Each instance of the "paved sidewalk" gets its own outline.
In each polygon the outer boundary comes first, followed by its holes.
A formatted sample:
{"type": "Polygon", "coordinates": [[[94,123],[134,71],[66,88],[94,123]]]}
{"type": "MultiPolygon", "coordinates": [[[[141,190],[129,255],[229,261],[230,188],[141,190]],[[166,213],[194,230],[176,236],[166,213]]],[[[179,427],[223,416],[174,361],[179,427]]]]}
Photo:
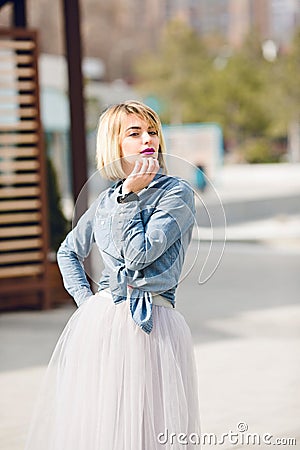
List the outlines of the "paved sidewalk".
{"type": "Polygon", "coordinates": [[[198,193],[195,198],[198,211],[198,219],[205,220],[205,226],[201,225],[193,230],[193,238],[202,241],[221,241],[244,242],[260,242],[272,246],[287,248],[298,251],[300,247],[300,164],[290,164],[233,165],[226,166],[221,169],[214,183],[214,189],[210,187],[204,194],[198,193]],[[226,210],[226,218],[222,207],[226,210]]]}
{"type": "Polygon", "coordinates": [[[25,439],[38,390],[45,370],[58,337],[69,318],[76,309],[74,305],[65,305],[55,309],[44,311],[8,312],[0,314],[0,421],[0,448],[4,450],[23,450],[25,439]]]}
{"type": "MultiPolygon", "coordinates": [[[[300,449],[300,399],[299,388],[300,360],[294,357],[299,353],[300,343],[300,305],[286,307],[279,307],[273,310],[252,311],[221,320],[211,320],[209,326],[220,332],[224,332],[239,337],[219,342],[202,344],[195,347],[198,369],[202,417],[202,430],[207,433],[214,433],[220,442],[221,436],[231,430],[239,435],[241,445],[241,435],[259,433],[261,440],[266,432],[273,435],[271,448],[275,447],[275,438],[296,438],[296,445],[283,447],[300,449]],[[238,432],[240,422],[247,424],[247,433],[238,432]]],[[[226,437],[226,446],[208,446],[204,448],[224,448],[265,449],[271,447],[267,445],[254,446],[230,445],[226,437]]]]}
{"type": "Polygon", "coordinates": [[[274,217],[267,219],[241,223],[239,224],[222,227],[198,227],[193,229],[193,239],[207,241],[222,241],[243,242],[262,242],[268,245],[288,248],[292,251],[299,251],[300,247],[300,214],[298,215],[285,215],[274,217]]]}
{"type": "MultiPolygon", "coordinates": [[[[295,164],[284,163],[280,164],[240,164],[226,165],[219,170],[215,180],[214,185],[220,196],[223,201],[242,201],[275,197],[279,197],[296,194],[297,192],[300,196],[300,164],[295,164]]],[[[208,199],[214,199],[215,195],[208,195],[208,199]]]]}

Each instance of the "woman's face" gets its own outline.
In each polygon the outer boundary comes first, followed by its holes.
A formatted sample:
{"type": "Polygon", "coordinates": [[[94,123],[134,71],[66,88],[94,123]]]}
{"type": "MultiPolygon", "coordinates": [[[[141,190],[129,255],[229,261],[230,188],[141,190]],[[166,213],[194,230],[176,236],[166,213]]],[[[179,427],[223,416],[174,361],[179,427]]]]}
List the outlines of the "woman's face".
{"type": "Polygon", "coordinates": [[[122,125],[122,130],[120,138],[120,151],[122,159],[122,168],[128,176],[134,168],[135,162],[138,159],[147,157],[158,158],[159,140],[157,131],[149,125],[149,123],[136,116],[133,114],[129,114],[125,116],[122,125]]]}

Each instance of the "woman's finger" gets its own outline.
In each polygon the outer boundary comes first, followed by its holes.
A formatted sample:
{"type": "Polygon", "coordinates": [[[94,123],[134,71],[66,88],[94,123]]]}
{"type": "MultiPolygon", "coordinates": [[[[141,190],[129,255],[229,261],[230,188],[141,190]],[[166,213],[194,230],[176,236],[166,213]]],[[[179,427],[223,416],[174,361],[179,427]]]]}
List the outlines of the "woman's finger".
{"type": "Polygon", "coordinates": [[[149,176],[154,176],[152,175],[157,172],[155,170],[156,166],[155,161],[157,161],[153,158],[149,158],[148,167],[148,168],[147,172],[149,176]]]}
{"type": "Polygon", "coordinates": [[[142,165],[140,170],[140,174],[143,175],[147,174],[148,168],[148,162],[146,157],[142,158],[142,165]]]}
{"type": "Polygon", "coordinates": [[[142,165],[142,161],[140,160],[136,160],[135,165],[132,172],[131,172],[129,176],[131,176],[135,175],[140,172],[142,165]]]}

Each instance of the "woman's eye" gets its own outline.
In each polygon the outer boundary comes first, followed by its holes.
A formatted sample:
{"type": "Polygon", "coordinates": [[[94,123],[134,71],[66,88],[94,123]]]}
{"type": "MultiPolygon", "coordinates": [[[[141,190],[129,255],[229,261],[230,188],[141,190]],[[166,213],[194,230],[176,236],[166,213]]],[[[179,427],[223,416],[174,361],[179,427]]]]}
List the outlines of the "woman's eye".
{"type": "MultiPolygon", "coordinates": [[[[137,137],[141,135],[141,133],[139,132],[133,132],[128,135],[131,137],[137,137]]],[[[155,131],[149,131],[148,134],[152,136],[157,135],[159,134],[155,131]]]]}

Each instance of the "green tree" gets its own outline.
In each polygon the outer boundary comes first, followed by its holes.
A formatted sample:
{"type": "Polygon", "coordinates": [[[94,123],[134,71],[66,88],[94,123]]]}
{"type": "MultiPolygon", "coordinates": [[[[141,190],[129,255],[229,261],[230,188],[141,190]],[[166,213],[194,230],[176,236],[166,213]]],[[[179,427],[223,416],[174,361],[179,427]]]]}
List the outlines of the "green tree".
{"type": "Polygon", "coordinates": [[[269,75],[265,90],[266,104],[271,123],[267,131],[267,136],[272,142],[281,141],[286,141],[288,135],[290,147],[298,147],[298,138],[300,118],[300,82],[299,78],[300,70],[300,28],[295,34],[289,51],[284,53],[279,52],[277,59],[273,62],[269,64],[269,75]]]}
{"type": "Polygon", "coordinates": [[[286,114],[288,120],[295,120],[300,121],[300,28],[295,35],[292,43],[291,50],[284,60],[284,70],[283,74],[284,84],[284,89],[289,107],[286,114]]]}
{"type": "Polygon", "coordinates": [[[271,125],[268,130],[269,137],[276,138],[286,136],[288,127],[291,121],[300,120],[300,83],[299,79],[300,69],[300,29],[295,35],[290,50],[286,53],[280,53],[275,61],[269,64],[269,74],[265,90],[265,95],[267,102],[267,109],[272,121],[271,125]]]}
{"type": "Polygon", "coordinates": [[[149,53],[140,58],[136,66],[139,81],[138,86],[143,94],[159,98],[164,108],[160,113],[164,122],[217,122],[222,126],[225,137],[231,149],[235,148],[251,162],[280,160],[280,152],[272,148],[274,140],[282,139],[287,135],[288,123],[300,120],[300,85],[299,81],[300,65],[300,32],[296,34],[291,51],[288,55],[281,55],[273,62],[268,61],[263,57],[262,46],[258,33],[253,32],[248,35],[242,47],[234,52],[223,46],[218,49],[207,44],[185,23],[178,20],[169,23],[165,30],[161,41],[156,52],[149,53]]]}
{"type": "Polygon", "coordinates": [[[163,34],[161,42],[156,52],[149,53],[140,58],[136,68],[136,72],[138,77],[140,90],[145,94],[151,94],[159,97],[162,101],[165,107],[161,114],[163,118],[166,122],[179,123],[204,118],[204,114],[199,116],[199,105],[195,104],[195,88],[198,94],[205,91],[205,85],[207,81],[207,70],[211,63],[205,48],[198,36],[190,27],[180,20],[175,20],[170,22],[163,34]]]}
{"type": "Polygon", "coordinates": [[[228,138],[238,144],[248,137],[253,135],[262,136],[270,124],[263,96],[267,76],[266,71],[266,63],[263,59],[260,44],[251,34],[243,48],[232,56],[224,60],[224,64],[220,66],[218,56],[208,51],[200,37],[183,22],[177,20],[171,22],[166,29],[162,40],[157,52],[145,55],[139,62],[136,67],[140,82],[139,86],[143,93],[158,96],[166,106],[162,116],[165,121],[178,122],[190,122],[213,121],[221,124],[228,138]]]}
{"type": "Polygon", "coordinates": [[[249,35],[242,48],[231,56],[228,60],[224,68],[215,73],[212,79],[214,94],[214,101],[211,105],[211,109],[209,116],[220,123],[224,128],[226,136],[238,146],[250,137],[260,137],[265,135],[271,123],[271,118],[268,111],[266,96],[266,87],[269,74],[269,64],[263,58],[259,41],[253,35],[249,35]]]}

